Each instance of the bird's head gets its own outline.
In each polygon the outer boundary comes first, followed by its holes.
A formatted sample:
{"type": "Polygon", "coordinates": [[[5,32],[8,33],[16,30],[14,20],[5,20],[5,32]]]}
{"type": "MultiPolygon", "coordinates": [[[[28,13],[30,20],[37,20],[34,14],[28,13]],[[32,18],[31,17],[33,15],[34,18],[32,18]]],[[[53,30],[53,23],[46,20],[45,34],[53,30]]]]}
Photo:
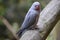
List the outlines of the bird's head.
{"type": "Polygon", "coordinates": [[[31,9],[38,11],[40,11],[40,3],[38,2],[34,2],[31,7],[31,9]]]}

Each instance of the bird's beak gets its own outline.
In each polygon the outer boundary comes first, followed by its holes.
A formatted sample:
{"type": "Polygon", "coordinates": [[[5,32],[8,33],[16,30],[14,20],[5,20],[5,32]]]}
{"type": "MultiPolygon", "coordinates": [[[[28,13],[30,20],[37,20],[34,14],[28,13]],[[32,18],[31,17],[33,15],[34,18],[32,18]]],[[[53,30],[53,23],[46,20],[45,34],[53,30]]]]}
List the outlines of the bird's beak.
{"type": "Polygon", "coordinates": [[[36,10],[40,10],[40,6],[36,5],[38,6],[34,6],[36,7],[36,10]]]}

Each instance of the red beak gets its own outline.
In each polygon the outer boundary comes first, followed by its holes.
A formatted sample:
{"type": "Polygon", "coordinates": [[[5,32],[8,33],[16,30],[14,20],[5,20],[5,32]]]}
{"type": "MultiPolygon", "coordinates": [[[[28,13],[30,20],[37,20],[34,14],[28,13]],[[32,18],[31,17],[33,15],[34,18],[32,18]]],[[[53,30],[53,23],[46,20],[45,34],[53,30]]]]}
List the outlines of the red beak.
{"type": "Polygon", "coordinates": [[[36,10],[40,10],[40,6],[36,5],[35,8],[36,6],[36,10]]]}

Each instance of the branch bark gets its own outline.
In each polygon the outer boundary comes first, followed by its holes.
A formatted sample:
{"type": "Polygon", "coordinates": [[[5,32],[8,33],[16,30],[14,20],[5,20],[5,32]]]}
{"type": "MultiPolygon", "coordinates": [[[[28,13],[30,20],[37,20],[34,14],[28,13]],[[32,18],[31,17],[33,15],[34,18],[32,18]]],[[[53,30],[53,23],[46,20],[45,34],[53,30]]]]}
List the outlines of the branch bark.
{"type": "Polygon", "coordinates": [[[40,33],[36,30],[30,30],[26,31],[20,39],[21,40],[41,40],[41,38],[40,33]]]}
{"type": "Polygon", "coordinates": [[[54,27],[60,18],[60,13],[59,15],[60,7],[60,0],[52,0],[43,10],[40,15],[37,25],[40,30],[38,31],[45,31],[44,35],[43,35],[42,39],[45,40],[54,27]]]}

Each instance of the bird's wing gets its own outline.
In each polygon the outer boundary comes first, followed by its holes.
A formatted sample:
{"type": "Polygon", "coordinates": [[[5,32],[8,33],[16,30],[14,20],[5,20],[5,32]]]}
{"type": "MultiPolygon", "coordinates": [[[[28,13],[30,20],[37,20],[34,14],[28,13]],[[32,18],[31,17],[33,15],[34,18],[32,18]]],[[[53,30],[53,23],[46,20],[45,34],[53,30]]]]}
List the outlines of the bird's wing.
{"type": "Polygon", "coordinates": [[[36,21],[36,15],[34,13],[33,15],[31,11],[30,14],[27,16],[26,16],[24,21],[21,27],[21,29],[26,29],[33,25],[36,21]]]}
{"type": "Polygon", "coordinates": [[[26,18],[30,15],[31,11],[28,11],[25,17],[26,18]]]}
{"type": "Polygon", "coordinates": [[[24,30],[28,29],[29,27],[33,25],[36,21],[36,17],[37,15],[36,14],[32,14],[32,12],[27,16],[26,16],[22,25],[18,32],[17,31],[18,36],[20,36],[24,30]]]}

